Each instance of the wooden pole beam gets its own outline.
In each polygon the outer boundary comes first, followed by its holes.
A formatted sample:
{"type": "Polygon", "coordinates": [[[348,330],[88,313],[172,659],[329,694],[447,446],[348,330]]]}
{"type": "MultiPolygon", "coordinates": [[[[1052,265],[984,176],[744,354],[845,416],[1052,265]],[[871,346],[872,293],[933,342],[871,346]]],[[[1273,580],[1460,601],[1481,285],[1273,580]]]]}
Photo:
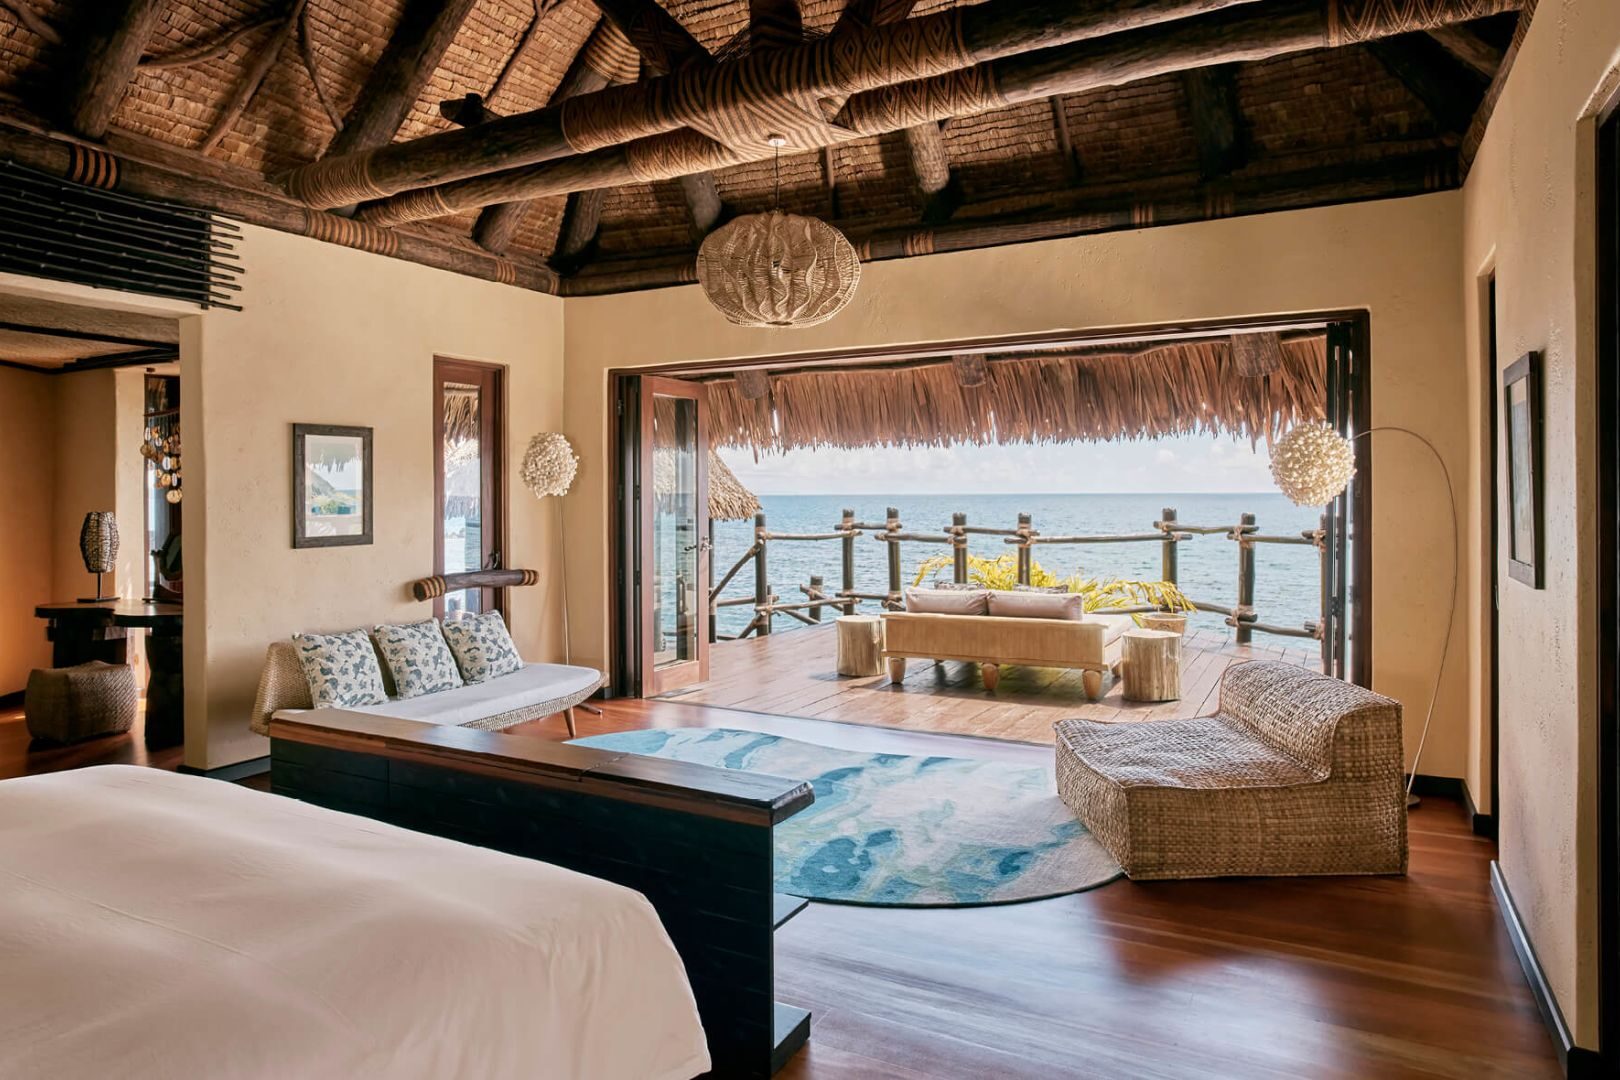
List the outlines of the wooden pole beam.
{"type": "Polygon", "coordinates": [[[798,0],[749,0],[749,41],[752,49],[788,48],[800,45],[804,40],[803,22],[798,0]]]}
{"type": "Polygon", "coordinates": [[[691,221],[694,238],[700,240],[716,227],[725,215],[725,208],[712,173],[704,172],[679,178],[691,221]]]}
{"type": "Polygon", "coordinates": [[[296,32],[307,0],[292,0],[286,5],[285,15],[265,43],[252,56],[248,68],[215,118],[199,148],[204,154],[212,150],[223,140],[251,104],[264,80],[286,46],[296,32]]]}
{"type": "Polygon", "coordinates": [[[1182,73],[1181,79],[1188,106],[1201,174],[1207,179],[1222,177],[1242,167],[1247,157],[1246,130],[1237,91],[1235,66],[1229,64],[1192,69],[1182,73]]]}
{"type": "Polygon", "coordinates": [[[1486,79],[1492,79],[1503,61],[1504,50],[1487,41],[1471,28],[1463,25],[1436,28],[1426,32],[1453,56],[1486,79]]]}
{"type": "MultiPolygon", "coordinates": [[[[633,47],[617,24],[605,19],[597,24],[552,96],[553,103],[580,94],[593,92],[614,84],[633,81],[637,70],[633,47]]],[[[553,262],[576,269],[596,236],[605,199],[601,194],[586,198],[571,193],[565,211],[553,262]]],[[[509,249],[533,200],[517,200],[485,207],[472,231],[475,242],[492,253],[503,254],[509,249]]],[[[497,119],[480,106],[476,123],[497,119]]],[[[506,72],[495,84],[498,89],[506,72]]]]}
{"type": "Polygon", "coordinates": [[[1524,0],[1510,43],[1463,137],[1460,152],[1462,174],[1466,178],[1481,144],[1490,119],[1514,65],[1517,55],[1528,32],[1537,8],[1537,0],[1524,0]]]}
{"type": "Polygon", "coordinates": [[[622,33],[641,56],[649,73],[659,77],[695,61],[706,61],[710,56],[698,41],[655,0],[595,0],[596,5],[606,19],[622,33]]]}
{"type": "Polygon", "coordinates": [[[1458,61],[1428,34],[1418,33],[1370,42],[1367,47],[1383,68],[1404,85],[1426,108],[1443,130],[1461,133],[1466,129],[1480,101],[1487,82],[1477,72],[1458,61]]]}
{"type": "Polygon", "coordinates": [[[80,64],[69,95],[67,118],[71,130],[86,138],[99,139],[106,134],[129,86],[163,7],[163,0],[109,0],[93,6],[94,15],[78,52],[80,64]]]}
{"type": "Polygon", "coordinates": [[[936,224],[950,219],[961,202],[960,184],[953,174],[941,125],[936,121],[905,128],[902,132],[922,206],[922,219],[925,224],[936,224]]]}
{"type": "MultiPolygon", "coordinates": [[[[1259,8],[1236,7],[1203,17],[1014,56],[970,69],[850,96],[835,122],[841,133],[826,135],[830,142],[853,135],[874,135],[958,116],[973,115],[1058,94],[1080,93],[1221,63],[1245,62],[1371,40],[1517,7],[1521,0],[1410,0],[1411,6],[1369,8],[1366,21],[1346,21],[1345,0],[1279,0],[1259,8]]],[[[517,197],[535,197],[591,188],[650,182],[770,158],[775,148],[729,145],[687,129],[556,161],[501,171],[388,198],[361,208],[361,218],[378,226],[434,218],[517,197]]]]}
{"type": "MultiPolygon", "coordinates": [[[[475,128],[445,132],[356,154],[334,155],[289,174],[287,191],[313,207],[334,207],[512,167],[543,162],[690,127],[725,135],[730,142],[766,148],[766,134],[785,134],[795,149],[813,149],[827,129],[809,121],[818,102],[934,75],[947,75],[986,61],[1187,18],[1256,0],[1101,0],[1081,5],[1023,0],[988,0],[893,24],[850,30],[790,49],[763,50],[712,64],[687,64],[668,75],[578,98],[475,128]],[[790,110],[739,111],[738,100],[792,104],[790,110]],[[752,123],[772,130],[752,131],[752,123]]],[[[1520,0],[1442,0],[1446,3],[1515,4],[1520,0]]],[[[1315,0],[1321,5],[1370,4],[1376,0],[1315,0]]]]}
{"type": "Polygon", "coordinates": [[[325,156],[334,157],[368,150],[391,142],[428,83],[473,8],[476,0],[408,0],[397,26],[349,110],[340,131],[329,145],[325,156]]]}
{"type": "MultiPolygon", "coordinates": [[[[1351,200],[1400,197],[1454,187],[1458,181],[1454,149],[1440,148],[1373,163],[1335,162],[1259,179],[1234,191],[1229,180],[1206,186],[1195,176],[1185,176],[1181,190],[1168,190],[1143,198],[1097,198],[1083,190],[1073,193],[1072,207],[1041,215],[1025,212],[982,221],[948,223],[936,228],[885,231],[851,238],[864,262],[1138,228],[1302,208],[1351,200]]],[[[562,295],[594,295],[695,283],[694,257],[686,255],[595,264],[589,272],[562,280],[562,295]]]]}

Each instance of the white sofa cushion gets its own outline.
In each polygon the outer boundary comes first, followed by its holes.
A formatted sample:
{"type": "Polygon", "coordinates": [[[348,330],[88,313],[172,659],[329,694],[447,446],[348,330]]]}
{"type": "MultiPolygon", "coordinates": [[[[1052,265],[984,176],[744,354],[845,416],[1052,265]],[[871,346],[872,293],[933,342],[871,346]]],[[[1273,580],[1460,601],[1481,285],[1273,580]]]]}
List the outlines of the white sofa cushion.
{"type": "Polygon", "coordinates": [[[993,590],[988,593],[989,615],[1001,617],[1038,618],[1080,621],[1084,619],[1083,597],[1074,593],[1052,593],[1029,591],[1015,591],[993,590]]]}
{"type": "Polygon", "coordinates": [[[602,675],[597,669],[568,665],[538,663],[524,665],[513,673],[449,690],[408,699],[393,700],[352,710],[363,713],[451,726],[477,725],[482,721],[521,710],[537,717],[560,711],[582,700],[601,685],[602,675]]]}
{"type": "Polygon", "coordinates": [[[988,614],[988,591],[981,589],[962,590],[956,589],[924,589],[912,588],[906,590],[905,599],[907,612],[972,616],[988,614]]]}

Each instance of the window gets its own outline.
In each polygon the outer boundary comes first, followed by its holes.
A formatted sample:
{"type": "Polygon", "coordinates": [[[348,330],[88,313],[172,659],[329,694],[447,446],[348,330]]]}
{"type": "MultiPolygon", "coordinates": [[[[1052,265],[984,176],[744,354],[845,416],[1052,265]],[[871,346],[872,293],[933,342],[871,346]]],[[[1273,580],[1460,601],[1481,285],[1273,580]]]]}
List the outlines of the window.
{"type": "MultiPolygon", "coordinates": [[[[504,566],[504,368],[492,365],[436,357],[434,370],[435,432],[435,574],[451,574],[504,566]]],[[[450,592],[435,603],[435,613],[443,618],[504,608],[503,590],[474,588],[450,592]]]]}

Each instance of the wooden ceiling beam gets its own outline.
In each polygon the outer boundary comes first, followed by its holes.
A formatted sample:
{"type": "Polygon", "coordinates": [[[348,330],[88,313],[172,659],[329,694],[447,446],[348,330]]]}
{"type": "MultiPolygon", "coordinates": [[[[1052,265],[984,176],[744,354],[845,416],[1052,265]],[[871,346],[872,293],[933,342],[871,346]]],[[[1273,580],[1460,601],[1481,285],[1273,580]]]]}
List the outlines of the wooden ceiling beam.
{"type": "Polygon", "coordinates": [[[910,16],[918,0],[847,0],[833,29],[834,34],[847,30],[867,28],[900,21],[910,16]]]}
{"type": "Polygon", "coordinates": [[[1457,25],[1428,30],[1428,35],[1444,48],[1454,57],[1488,80],[1493,78],[1502,62],[1504,50],[1489,42],[1467,25],[1457,25]]]}
{"type": "Polygon", "coordinates": [[[1180,75],[1188,106],[1201,174],[1208,180],[1227,175],[1243,166],[1248,152],[1246,129],[1237,90],[1235,65],[1227,64],[1192,69],[1180,75]]]}
{"type": "Polygon", "coordinates": [[[694,239],[701,240],[726,217],[726,209],[712,173],[705,172],[681,177],[679,181],[689,213],[694,239]]]}
{"type": "Polygon", "coordinates": [[[697,40],[655,0],[594,0],[602,15],[625,35],[640,54],[649,74],[656,76],[665,75],[691,62],[706,60],[710,55],[697,40]]]}
{"type": "MultiPolygon", "coordinates": [[[[1097,0],[1080,6],[1051,0],[990,0],[894,24],[856,30],[800,45],[797,50],[775,50],[683,69],[621,91],[606,91],[475,128],[445,132],[352,155],[335,155],[293,171],[286,179],[286,190],[310,206],[334,207],[522,165],[540,163],[691,126],[733,124],[738,86],[765,86],[784,99],[817,98],[876,90],[920,74],[959,72],[975,64],[1039,50],[1043,55],[1063,51],[1055,46],[1185,19],[1210,11],[1253,4],[1256,0],[1097,0]]],[[[1331,35],[1326,5],[1369,4],[1374,0],[1310,0],[1320,47],[1331,35]]],[[[1439,0],[1445,5],[1515,6],[1523,0],[1439,0]]],[[[658,6],[651,0],[603,0],[614,11],[627,4],[658,6]]],[[[1433,0],[1401,0],[1422,6],[1433,0]]]]}
{"type": "MultiPolygon", "coordinates": [[[[1148,196],[1097,199],[1081,189],[1050,205],[986,220],[957,221],[932,229],[904,229],[849,235],[864,262],[1016,243],[1303,208],[1364,199],[1401,197],[1452,187],[1458,182],[1454,149],[1442,148],[1375,162],[1336,161],[1271,176],[1233,188],[1231,180],[1205,185],[1195,174],[1183,177],[1182,187],[1148,196]]],[[[594,264],[590,271],[561,281],[562,296],[593,295],[690,283],[696,280],[693,258],[688,254],[594,264]]]]}
{"type": "MultiPolygon", "coordinates": [[[[1479,17],[1481,11],[1513,10],[1522,0],[1413,0],[1397,10],[1382,4],[1368,21],[1346,25],[1340,0],[1278,0],[1263,7],[1227,9],[1213,15],[1009,57],[973,70],[911,82],[902,93],[883,89],[852,95],[834,121],[846,131],[869,136],[963,115],[973,115],[1055,95],[1087,92],[1219,63],[1244,62],[1316,50],[1332,44],[1353,44],[1479,17]]],[[[382,226],[443,216],[508,199],[663,180],[771,157],[768,147],[736,149],[692,132],[675,132],[552,162],[504,170],[387,199],[361,207],[361,219],[382,226]]]]}
{"type": "Polygon", "coordinates": [[[1511,40],[1463,137],[1460,148],[1461,168],[1465,178],[1480,147],[1497,103],[1515,64],[1516,57],[1529,30],[1537,8],[1537,0],[1525,0],[1516,23],[1511,40]]]}
{"type": "Polygon", "coordinates": [[[786,48],[801,45],[804,40],[804,27],[798,0],[749,0],[749,42],[752,49],[786,48]]]}
{"type": "Polygon", "coordinates": [[[937,224],[949,220],[961,202],[961,186],[952,170],[941,125],[936,121],[903,129],[902,135],[922,204],[922,220],[927,224],[937,224]]]}
{"type": "Polygon", "coordinates": [[[163,8],[163,0],[113,0],[91,6],[93,15],[77,53],[80,63],[69,93],[66,119],[72,131],[85,138],[100,139],[106,134],[136,72],[139,62],[163,8]]]}
{"type": "Polygon", "coordinates": [[[1366,46],[1383,68],[1419,99],[1443,130],[1460,133],[1467,128],[1480,101],[1486,83],[1473,69],[1465,67],[1426,33],[1413,33],[1370,42],[1366,46]]]}
{"type": "Polygon", "coordinates": [[[308,0],[292,0],[285,7],[283,17],[265,43],[253,53],[248,67],[214,120],[199,147],[201,152],[206,153],[218,146],[251,104],[267,75],[296,31],[308,0]]]}
{"type": "Polygon", "coordinates": [[[1072,184],[1079,181],[1083,173],[1082,163],[1073,142],[1065,100],[1062,95],[1055,95],[1048,99],[1052,114],[1057,147],[1072,184]]]}
{"type": "Polygon", "coordinates": [[[327,148],[326,156],[333,157],[369,150],[392,142],[475,5],[475,0],[408,0],[397,26],[344,119],[343,126],[327,148]]]}

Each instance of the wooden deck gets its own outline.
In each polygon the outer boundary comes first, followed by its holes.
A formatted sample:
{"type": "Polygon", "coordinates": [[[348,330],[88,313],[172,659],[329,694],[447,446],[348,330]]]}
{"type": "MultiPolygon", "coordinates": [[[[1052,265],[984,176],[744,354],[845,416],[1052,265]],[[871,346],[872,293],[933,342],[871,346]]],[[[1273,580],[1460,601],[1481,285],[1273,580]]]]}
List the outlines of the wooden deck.
{"type": "Polygon", "coordinates": [[[666,700],[789,716],[1047,744],[1053,742],[1052,725],[1058,719],[1077,717],[1112,721],[1192,717],[1215,710],[1221,674],[1232,664],[1253,659],[1276,659],[1316,666],[1315,652],[1260,641],[1240,647],[1218,633],[1205,630],[1189,631],[1182,645],[1182,700],[1160,704],[1124,702],[1117,680],[1105,676],[1104,693],[1095,703],[1084,696],[1079,670],[1004,666],[996,693],[983,691],[976,664],[911,662],[904,682],[896,687],[886,677],[843,677],[836,675],[835,634],[831,624],[759,637],[711,646],[711,676],[707,684],[663,696],[666,700]]]}

